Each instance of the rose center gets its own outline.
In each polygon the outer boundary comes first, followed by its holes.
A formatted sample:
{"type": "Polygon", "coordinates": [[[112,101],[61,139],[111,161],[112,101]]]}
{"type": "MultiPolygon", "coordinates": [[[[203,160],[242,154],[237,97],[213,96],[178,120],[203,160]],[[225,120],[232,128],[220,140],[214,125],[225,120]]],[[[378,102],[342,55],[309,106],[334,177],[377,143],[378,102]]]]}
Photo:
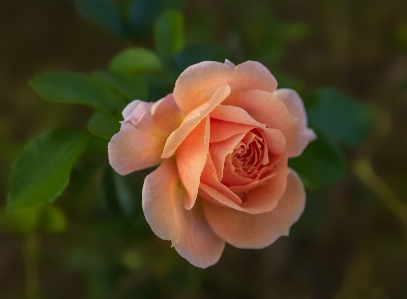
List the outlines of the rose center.
{"type": "Polygon", "coordinates": [[[267,165],[269,161],[268,152],[265,145],[264,139],[259,131],[253,130],[248,132],[241,142],[239,142],[231,154],[231,160],[233,167],[234,172],[240,176],[249,178],[256,179],[261,170],[267,165]]]}

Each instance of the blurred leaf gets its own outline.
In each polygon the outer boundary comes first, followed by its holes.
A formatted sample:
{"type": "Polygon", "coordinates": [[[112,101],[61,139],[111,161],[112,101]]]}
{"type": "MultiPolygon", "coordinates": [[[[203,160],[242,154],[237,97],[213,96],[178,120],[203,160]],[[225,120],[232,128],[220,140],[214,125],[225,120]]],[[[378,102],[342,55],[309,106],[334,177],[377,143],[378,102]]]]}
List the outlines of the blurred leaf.
{"type": "Polygon", "coordinates": [[[80,14],[86,19],[94,22],[104,27],[116,35],[120,38],[124,38],[126,34],[125,35],[125,30],[121,20],[118,8],[115,3],[111,0],[75,0],[75,5],[80,14]]]}
{"type": "Polygon", "coordinates": [[[309,26],[308,28],[307,24],[297,22],[293,23],[289,23],[284,25],[282,29],[282,33],[283,37],[287,39],[296,40],[303,39],[307,37],[310,31],[309,26]]]}
{"type": "Polygon", "coordinates": [[[49,233],[59,233],[63,232],[66,228],[67,224],[66,218],[62,210],[55,206],[51,205],[52,206],[48,206],[41,210],[41,214],[40,221],[39,225],[41,229],[49,233]]]}
{"type": "Polygon", "coordinates": [[[113,88],[122,93],[128,100],[128,102],[138,99],[145,100],[148,96],[148,88],[146,83],[144,79],[139,76],[120,73],[109,71],[98,71],[94,73],[96,77],[105,82],[109,84],[113,88]]]}
{"type": "Polygon", "coordinates": [[[123,119],[118,118],[98,112],[95,112],[90,119],[87,126],[88,131],[92,134],[106,139],[110,140],[113,135],[117,133],[120,129],[120,125],[119,121],[123,119]]]}
{"type": "Polygon", "coordinates": [[[11,212],[1,211],[0,214],[0,230],[13,233],[14,232],[21,233],[19,234],[27,235],[35,231],[36,231],[38,223],[39,217],[38,209],[28,208],[20,210],[11,212]]]}
{"type": "Polygon", "coordinates": [[[52,102],[72,104],[81,104],[90,106],[103,112],[110,112],[121,111],[124,106],[124,102],[121,96],[114,92],[107,86],[98,80],[89,77],[83,74],[68,72],[56,72],[42,75],[36,77],[30,81],[30,85],[33,87],[37,94],[47,100],[52,102]]]}
{"type": "Polygon", "coordinates": [[[345,157],[340,149],[321,132],[316,129],[317,139],[311,142],[300,156],[289,160],[289,164],[299,175],[307,188],[314,189],[326,186],[342,178],[346,173],[347,166],[345,157]]]}
{"type": "Polygon", "coordinates": [[[375,120],[376,111],[374,106],[365,103],[359,102],[335,89],[324,88],[317,91],[309,101],[305,101],[309,123],[325,133],[329,137],[353,147],[358,146],[367,136],[371,130],[375,120]]]}
{"type": "Polygon", "coordinates": [[[163,12],[155,22],[154,31],[154,38],[156,46],[158,52],[165,56],[170,56],[182,49],[184,45],[184,22],[182,13],[176,10],[170,9],[163,12]]]}
{"type": "Polygon", "coordinates": [[[193,46],[188,46],[183,49],[174,56],[174,61],[176,65],[179,72],[181,72],[191,65],[204,61],[218,61],[223,63],[228,56],[226,51],[220,48],[212,46],[204,45],[191,45],[193,46]]]}
{"type": "Polygon", "coordinates": [[[75,161],[85,148],[88,140],[88,136],[85,132],[71,129],[59,129],[41,135],[30,142],[15,161],[12,167],[9,180],[9,193],[7,199],[9,210],[20,208],[41,206],[53,201],[60,195],[68,184],[70,171],[75,161]]]}
{"type": "Polygon", "coordinates": [[[110,64],[109,68],[113,71],[124,73],[136,73],[156,71],[160,70],[162,67],[161,63],[157,56],[152,52],[143,48],[130,48],[120,53],[114,57],[110,64]]]}
{"type": "Polygon", "coordinates": [[[105,171],[100,184],[100,190],[102,198],[110,211],[116,214],[123,215],[127,217],[131,217],[135,214],[137,207],[137,203],[141,204],[141,190],[143,181],[135,179],[135,173],[127,176],[122,176],[118,174],[109,166],[108,166],[105,171]]]}
{"type": "Polygon", "coordinates": [[[407,22],[405,23],[400,25],[395,28],[395,37],[396,45],[402,50],[403,50],[407,49],[407,22]]]}
{"type": "Polygon", "coordinates": [[[181,9],[184,0],[132,0],[128,8],[129,12],[130,25],[137,38],[145,37],[152,32],[154,22],[161,12],[168,8],[181,9]]]}

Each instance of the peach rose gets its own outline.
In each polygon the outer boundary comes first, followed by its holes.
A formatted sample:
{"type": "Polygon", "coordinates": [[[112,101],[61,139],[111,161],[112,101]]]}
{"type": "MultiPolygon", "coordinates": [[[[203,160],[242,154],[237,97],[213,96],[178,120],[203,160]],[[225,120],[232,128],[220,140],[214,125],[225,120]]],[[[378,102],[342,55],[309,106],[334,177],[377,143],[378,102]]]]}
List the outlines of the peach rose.
{"type": "Polygon", "coordinates": [[[309,142],[317,137],[308,127],[305,110],[301,99],[295,91],[287,89],[276,90],[277,82],[271,73],[261,63],[249,61],[236,66],[227,59],[224,64],[208,61],[189,66],[177,79],[173,93],[154,103],[149,103],[135,100],[124,109],[121,129],[111,140],[108,147],[110,165],[121,175],[160,164],[144,181],[142,207],[147,221],[156,235],[165,240],[170,240],[179,254],[195,266],[204,268],[213,265],[219,260],[226,242],[238,248],[263,248],[275,242],[280,236],[287,235],[292,224],[296,222],[303,211],[305,203],[304,187],[299,177],[287,164],[288,158],[299,156],[309,142]]]}

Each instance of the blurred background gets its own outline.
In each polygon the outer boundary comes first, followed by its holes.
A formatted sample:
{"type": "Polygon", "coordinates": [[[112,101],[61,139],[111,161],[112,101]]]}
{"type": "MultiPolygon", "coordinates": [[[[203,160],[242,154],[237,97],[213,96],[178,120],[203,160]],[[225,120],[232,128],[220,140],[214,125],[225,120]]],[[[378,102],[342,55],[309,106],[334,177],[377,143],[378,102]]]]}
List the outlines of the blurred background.
{"type": "MultiPolygon", "coordinates": [[[[0,0],[0,298],[102,298],[350,298],[407,298],[407,213],[403,214],[407,201],[407,1],[267,1],[213,0],[157,1],[118,1],[118,15],[127,22],[121,27],[95,6],[96,14],[89,14],[89,7],[72,1],[18,0],[0,0]],[[70,186],[55,203],[34,212],[6,213],[7,179],[12,162],[28,141],[44,131],[60,127],[85,127],[92,111],[88,107],[60,105],[43,101],[26,82],[36,75],[55,70],[86,72],[107,68],[109,61],[119,52],[133,45],[154,49],[152,30],[154,19],[167,7],[178,8],[184,14],[186,43],[185,51],[175,58],[178,73],[192,63],[208,59],[222,61],[227,58],[237,64],[249,60],[257,60],[267,66],[282,86],[294,87],[306,100],[312,91],[321,87],[332,87],[363,103],[376,105],[377,112],[372,129],[362,144],[355,148],[340,144],[348,163],[345,177],[323,188],[307,190],[307,204],[304,214],[291,230],[290,237],[283,237],[270,247],[260,250],[242,250],[227,246],[218,264],[204,270],[193,267],[150,230],[141,211],[141,187],[147,171],[134,174],[120,180],[108,167],[105,143],[95,142],[91,159],[81,159],[72,170],[70,186]],[[108,186],[113,183],[126,185],[124,196],[108,186]]],[[[150,90],[150,100],[156,100],[170,88],[159,84],[160,88],[150,90]]],[[[174,86],[171,78],[165,84],[174,86]]]]}

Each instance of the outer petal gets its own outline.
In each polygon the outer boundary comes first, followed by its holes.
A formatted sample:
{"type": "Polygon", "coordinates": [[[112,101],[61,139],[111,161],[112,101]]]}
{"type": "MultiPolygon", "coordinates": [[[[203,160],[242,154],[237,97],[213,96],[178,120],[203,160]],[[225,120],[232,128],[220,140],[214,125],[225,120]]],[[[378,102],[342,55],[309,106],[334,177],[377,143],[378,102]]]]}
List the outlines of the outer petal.
{"type": "Polygon", "coordinates": [[[255,249],[267,247],[274,242],[281,236],[288,235],[290,227],[298,220],[304,209],[305,203],[305,193],[303,185],[301,181],[295,172],[292,169],[288,179],[286,191],[276,207],[272,211],[260,214],[250,214],[225,207],[218,206],[207,202],[203,202],[204,213],[213,231],[221,238],[235,247],[255,249]]]}
{"type": "Polygon", "coordinates": [[[108,145],[108,152],[109,162],[115,171],[121,175],[126,175],[132,172],[159,164],[161,161],[161,155],[166,139],[159,136],[154,135],[144,130],[137,129],[131,124],[123,122],[120,131],[112,137],[108,145]]]}
{"type": "Polygon", "coordinates": [[[209,129],[209,119],[208,117],[200,122],[185,139],[178,148],[176,159],[179,175],[186,191],[184,201],[184,207],[188,210],[192,208],[196,199],[200,182],[200,177],[205,165],[206,160],[207,158],[210,132],[209,129]]]}
{"type": "Polygon", "coordinates": [[[155,234],[165,240],[172,240],[172,245],[180,255],[189,261],[192,265],[203,268],[209,267],[218,261],[223,251],[225,243],[211,230],[202,212],[201,204],[196,204],[192,210],[184,210],[182,200],[184,190],[180,187],[176,165],[173,160],[165,160],[156,170],[146,177],[143,189],[143,199],[142,204],[144,213],[147,221],[155,234]]]}
{"type": "Polygon", "coordinates": [[[227,99],[224,103],[226,105],[234,105],[245,110],[254,118],[258,121],[265,124],[270,128],[280,130],[286,138],[286,143],[289,155],[289,157],[295,157],[300,155],[309,142],[308,135],[299,119],[291,115],[286,106],[281,100],[270,93],[259,90],[253,90],[245,92],[241,92],[227,99]]]}
{"type": "Polygon", "coordinates": [[[257,89],[272,92],[276,89],[277,83],[274,77],[265,66],[257,62],[249,61],[236,66],[229,62],[223,64],[218,62],[206,61],[190,66],[181,74],[176,82],[174,90],[174,98],[178,105],[184,113],[188,113],[203,103],[209,100],[215,91],[222,86],[229,84],[233,92],[237,91],[257,89]]]}
{"type": "Polygon", "coordinates": [[[171,132],[178,127],[181,122],[182,117],[181,113],[174,100],[172,93],[162,99],[154,103],[149,103],[137,100],[129,103],[123,111],[123,115],[125,119],[122,123],[121,129],[117,134],[113,136],[108,146],[109,161],[112,167],[121,175],[125,175],[138,170],[156,165],[160,163],[162,153],[166,140],[171,132]]]}
{"type": "Polygon", "coordinates": [[[312,129],[307,128],[307,118],[305,108],[303,102],[301,98],[295,90],[289,89],[283,88],[285,89],[279,89],[274,92],[274,95],[280,99],[286,106],[291,115],[299,119],[300,123],[303,127],[303,130],[305,130],[309,140],[310,141],[314,140],[317,137],[312,129]]]}

